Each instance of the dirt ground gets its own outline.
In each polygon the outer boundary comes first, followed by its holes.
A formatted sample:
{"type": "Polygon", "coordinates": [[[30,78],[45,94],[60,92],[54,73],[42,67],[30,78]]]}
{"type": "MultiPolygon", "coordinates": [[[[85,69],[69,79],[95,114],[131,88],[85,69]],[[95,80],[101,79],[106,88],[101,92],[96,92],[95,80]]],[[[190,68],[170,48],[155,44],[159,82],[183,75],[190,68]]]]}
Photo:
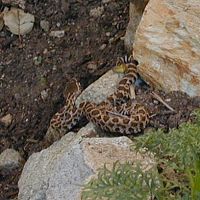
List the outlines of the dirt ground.
{"type": "MultiPolygon", "coordinates": [[[[36,22],[33,30],[28,34],[24,36],[20,40],[18,36],[14,36],[4,28],[0,33],[0,118],[10,113],[12,117],[12,123],[8,126],[0,123],[0,153],[7,148],[13,148],[20,152],[21,155],[26,161],[33,152],[41,151],[44,147],[42,142],[52,116],[64,104],[63,91],[69,78],[76,77],[84,88],[90,84],[111,68],[115,64],[117,57],[123,56],[127,53],[124,47],[122,37],[124,35],[128,20],[129,1],[118,1],[112,0],[108,3],[103,5],[104,9],[103,14],[99,17],[90,17],[90,9],[102,6],[101,1],[95,0],[70,0],[69,8],[64,8],[60,1],[47,1],[28,0],[26,4],[26,10],[35,16],[36,22]],[[40,20],[47,20],[50,25],[50,30],[65,30],[65,36],[61,38],[57,38],[51,37],[40,28],[40,20]]],[[[152,97],[149,89],[138,89],[137,92],[139,100],[146,103],[150,112],[158,114],[152,120],[155,127],[164,127],[166,131],[170,128],[177,127],[182,122],[189,120],[191,111],[195,108],[200,106],[200,98],[190,98],[185,94],[178,92],[173,92],[169,94],[162,92],[157,92],[160,96],[168,102],[177,112],[176,114],[167,113],[168,109],[152,97]]],[[[8,173],[0,172],[0,199],[11,199],[16,197],[18,192],[17,183],[22,169],[18,169],[8,173]]],[[[0,8],[3,9],[4,4],[0,8]]]]}

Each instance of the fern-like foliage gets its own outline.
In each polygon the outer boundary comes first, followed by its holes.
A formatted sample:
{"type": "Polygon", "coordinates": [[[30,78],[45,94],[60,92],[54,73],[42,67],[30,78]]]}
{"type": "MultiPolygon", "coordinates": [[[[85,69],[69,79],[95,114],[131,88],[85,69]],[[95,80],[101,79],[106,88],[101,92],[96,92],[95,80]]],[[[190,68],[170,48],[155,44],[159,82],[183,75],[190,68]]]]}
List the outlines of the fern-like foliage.
{"type": "Polygon", "coordinates": [[[145,148],[152,152],[156,155],[158,159],[163,159],[169,162],[167,164],[172,164],[178,171],[183,171],[190,166],[194,164],[195,161],[199,159],[200,153],[200,110],[193,112],[196,117],[196,121],[194,124],[188,123],[184,123],[177,129],[172,129],[169,133],[165,133],[161,130],[155,131],[143,136],[136,138],[136,145],[135,149],[139,151],[141,148],[145,148]]]}
{"type": "Polygon", "coordinates": [[[113,166],[112,170],[110,170],[104,166],[104,168],[100,170],[97,179],[93,179],[87,184],[85,186],[82,193],[82,199],[85,200],[143,200],[149,197],[154,195],[155,191],[159,186],[158,175],[153,170],[150,172],[143,172],[138,165],[135,169],[130,163],[122,164],[116,162],[113,166]]]}
{"type": "Polygon", "coordinates": [[[105,167],[99,171],[98,179],[93,179],[83,187],[82,200],[147,200],[200,200],[200,109],[194,113],[196,118],[196,122],[192,124],[190,123],[185,123],[180,126],[179,129],[173,129],[168,133],[164,133],[162,130],[154,131],[146,135],[144,135],[135,139],[135,144],[134,149],[142,152],[146,149],[154,154],[157,161],[157,166],[158,172],[155,170],[145,171],[147,172],[142,171],[140,167],[133,168],[131,164],[126,163],[126,164],[115,163],[112,170],[109,170],[105,167]]]}

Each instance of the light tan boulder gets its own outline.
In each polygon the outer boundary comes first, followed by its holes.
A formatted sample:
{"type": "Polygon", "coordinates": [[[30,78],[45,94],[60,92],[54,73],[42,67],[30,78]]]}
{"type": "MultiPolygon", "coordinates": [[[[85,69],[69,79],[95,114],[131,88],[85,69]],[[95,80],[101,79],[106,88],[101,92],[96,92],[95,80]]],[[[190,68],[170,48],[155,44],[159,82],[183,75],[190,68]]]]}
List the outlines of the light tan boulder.
{"type": "Polygon", "coordinates": [[[180,90],[192,96],[200,95],[200,6],[199,1],[193,0],[150,0],[146,7],[142,18],[136,32],[133,48],[134,50],[133,54],[140,64],[139,70],[142,76],[146,81],[155,86],[163,89],[167,91],[173,91],[180,90]]]}

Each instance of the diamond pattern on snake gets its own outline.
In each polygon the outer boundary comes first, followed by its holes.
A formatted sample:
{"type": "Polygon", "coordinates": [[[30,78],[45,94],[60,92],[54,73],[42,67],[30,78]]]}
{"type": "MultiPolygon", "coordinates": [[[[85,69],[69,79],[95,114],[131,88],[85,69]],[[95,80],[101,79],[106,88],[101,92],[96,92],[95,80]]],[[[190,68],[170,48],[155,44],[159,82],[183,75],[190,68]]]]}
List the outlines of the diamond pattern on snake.
{"type": "Polygon", "coordinates": [[[144,129],[148,125],[149,121],[149,114],[144,105],[134,103],[134,99],[131,95],[131,87],[135,82],[138,76],[138,73],[136,61],[131,57],[120,58],[120,59],[117,65],[121,65],[125,66],[127,70],[123,78],[121,79],[115,92],[111,95],[104,101],[99,104],[92,102],[87,101],[83,102],[76,108],[75,102],[77,98],[81,93],[81,89],[80,84],[77,80],[73,78],[68,85],[68,88],[65,95],[66,102],[63,108],[53,116],[50,122],[50,128],[54,130],[57,135],[51,136],[54,138],[59,138],[66,133],[76,125],[83,115],[86,118],[104,131],[115,132],[125,135],[137,133],[144,129]]]}

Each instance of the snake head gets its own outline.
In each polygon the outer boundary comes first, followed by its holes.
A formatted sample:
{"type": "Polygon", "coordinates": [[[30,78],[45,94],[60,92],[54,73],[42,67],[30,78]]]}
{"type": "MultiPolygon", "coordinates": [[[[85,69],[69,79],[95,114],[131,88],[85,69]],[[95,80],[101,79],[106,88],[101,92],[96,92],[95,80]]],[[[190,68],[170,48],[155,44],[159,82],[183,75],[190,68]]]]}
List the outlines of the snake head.
{"type": "Polygon", "coordinates": [[[64,91],[64,95],[65,99],[76,99],[81,93],[82,89],[80,83],[76,80],[78,79],[73,78],[68,82],[67,86],[64,91]]]}
{"type": "Polygon", "coordinates": [[[138,64],[139,63],[135,60],[133,55],[131,55],[128,57],[127,55],[125,56],[121,58],[120,57],[121,62],[123,62],[125,64],[133,64],[137,66],[138,64]]]}
{"type": "Polygon", "coordinates": [[[133,55],[132,55],[128,57],[127,55],[123,57],[118,57],[115,67],[113,69],[114,72],[121,73],[127,73],[128,71],[129,65],[132,65],[137,66],[138,64],[138,62],[134,59],[133,55]]]}

